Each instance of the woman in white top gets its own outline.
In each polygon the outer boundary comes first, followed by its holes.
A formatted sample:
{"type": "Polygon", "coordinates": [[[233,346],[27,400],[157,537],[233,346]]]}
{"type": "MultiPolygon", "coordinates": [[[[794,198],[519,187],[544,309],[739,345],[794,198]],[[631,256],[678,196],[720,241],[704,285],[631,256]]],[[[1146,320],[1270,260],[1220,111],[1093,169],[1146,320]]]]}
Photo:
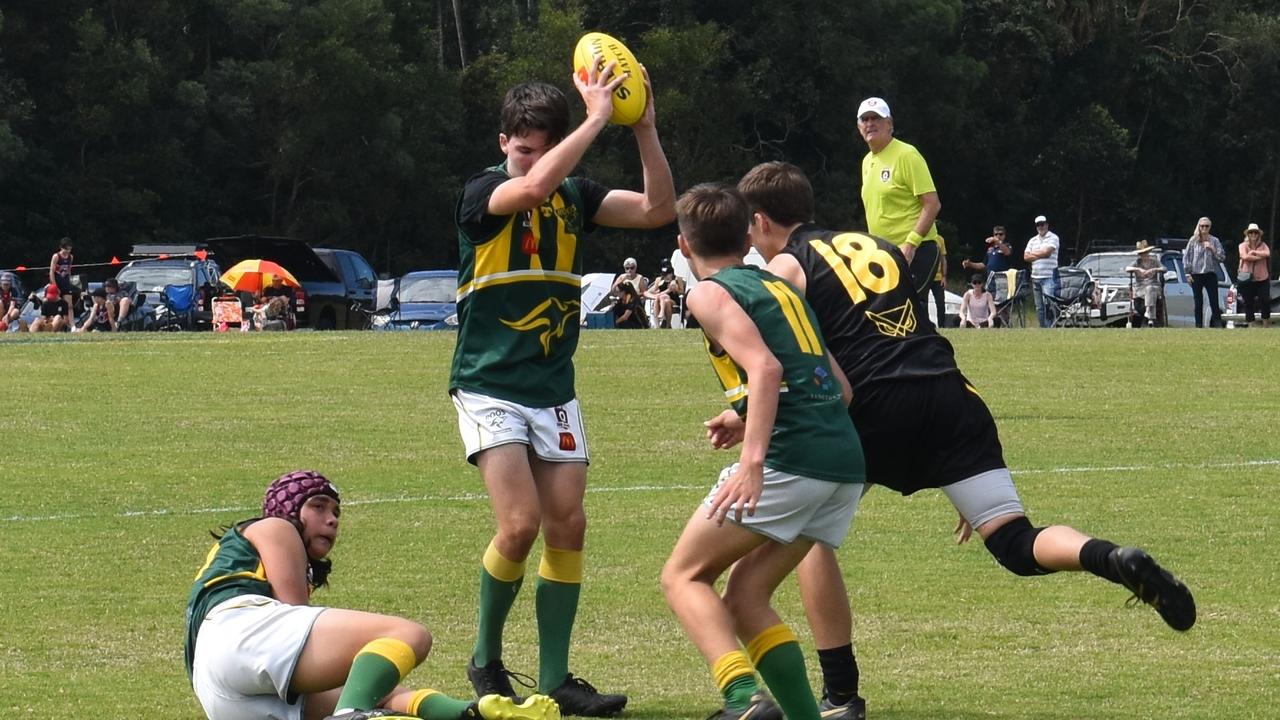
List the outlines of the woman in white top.
{"type": "Polygon", "coordinates": [[[993,296],[984,289],[984,278],[979,274],[975,274],[970,281],[971,288],[966,291],[962,299],[960,310],[961,327],[993,327],[996,315],[993,296]]]}

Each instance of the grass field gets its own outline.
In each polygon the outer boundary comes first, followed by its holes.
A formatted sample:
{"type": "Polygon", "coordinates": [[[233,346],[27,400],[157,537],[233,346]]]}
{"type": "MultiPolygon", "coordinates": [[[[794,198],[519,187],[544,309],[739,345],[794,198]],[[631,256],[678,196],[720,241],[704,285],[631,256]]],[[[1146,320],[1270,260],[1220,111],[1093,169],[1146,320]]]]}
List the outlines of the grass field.
{"type": "MultiPolygon", "coordinates": [[[[339,483],[346,501],[332,587],[315,601],[405,615],[424,622],[435,634],[434,653],[408,680],[458,695],[468,691],[463,669],[473,640],[475,577],[493,522],[474,470],[462,460],[446,382],[454,337],[449,334],[312,333],[245,335],[233,333],[3,340],[0,428],[6,439],[0,484],[0,705],[11,717],[202,718],[182,669],[183,610],[189,582],[210,541],[207,530],[255,514],[265,483],[285,469],[315,466],[339,483]]],[[[1065,523],[1121,543],[1143,545],[1192,586],[1200,620],[1187,635],[1172,632],[1149,607],[1126,608],[1123,589],[1083,574],[1018,579],[999,568],[978,542],[956,547],[949,533],[955,514],[937,491],[904,498],[880,489],[867,496],[841,555],[853,597],[864,692],[875,720],[1010,718],[1276,718],[1280,701],[1280,515],[1275,492],[1280,459],[1280,407],[1275,380],[1277,335],[1260,331],[1023,331],[951,333],[961,365],[992,407],[1019,490],[1036,524],[1065,523]]],[[[585,331],[578,356],[578,389],[591,434],[588,565],[571,669],[603,689],[631,694],[627,718],[700,719],[719,704],[709,674],[660,596],[657,574],[684,522],[730,455],[705,448],[699,422],[722,409],[718,389],[694,332],[585,331]]],[[[508,667],[536,669],[531,591],[518,599],[506,641],[508,667]]],[[[794,583],[782,587],[777,606],[809,647],[794,583]]]]}

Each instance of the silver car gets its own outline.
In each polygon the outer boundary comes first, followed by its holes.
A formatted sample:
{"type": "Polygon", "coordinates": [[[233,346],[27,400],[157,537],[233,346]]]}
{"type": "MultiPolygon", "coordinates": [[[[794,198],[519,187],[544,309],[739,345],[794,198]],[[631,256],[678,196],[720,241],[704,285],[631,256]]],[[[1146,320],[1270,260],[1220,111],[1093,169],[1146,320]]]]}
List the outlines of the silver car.
{"type": "MultiPolygon", "coordinates": [[[[1098,286],[1100,302],[1106,303],[1106,320],[1101,320],[1096,324],[1124,325],[1132,305],[1132,288],[1130,275],[1123,269],[1136,261],[1136,252],[1102,252],[1087,254],[1075,266],[1088,270],[1098,286]]],[[[1165,269],[1164,282],[1165,305],[1161,314],[1162,324],[1169,326],[1194,326],[1194,300],[1192,286],[1184,271],[1181,251],[1165,249],[1160,252],[1160,260],[1165,269]]],[[[1232,287],[1224,264],[1218,263],[1217,273],[1218,279],[1219,307],[1225,311],[1228,290],[1232,287]]],[[[1208,324],[1208,308],[1206,302],[1204,324],[1208,324]]],[[[1101,310],[1095,310],[1100,316],[1101,310]]]]}

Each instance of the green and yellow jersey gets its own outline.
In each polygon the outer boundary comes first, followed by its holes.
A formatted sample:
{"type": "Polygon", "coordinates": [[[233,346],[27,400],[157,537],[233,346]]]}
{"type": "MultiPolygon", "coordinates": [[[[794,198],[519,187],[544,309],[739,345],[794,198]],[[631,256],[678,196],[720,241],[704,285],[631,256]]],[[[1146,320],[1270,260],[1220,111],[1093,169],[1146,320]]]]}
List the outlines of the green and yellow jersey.
{"type": "Polygon", "coordinates": [[[505,216],[487,214],[488,201],[494,190],[509,178],[504,165],[491,167],[467,181],[456,210],[460,256],[457,298],[459,330],[451,371],[449,390],[461,389],[532,407],[553,407],[574,398],[574,371],[572,360],[579,339],[582,248],[581,239],[609,189],[583,177],[568,177],[545,202],[533,210],[505,216]]]}
{"type": "MultiPolygon", "coordinates": [[[[924,158],[915,147],[894,138],[878,153],[868,152],[862,162],[862,185],[861,192],[869,233],[886,239],[895,245],[902,245],[913,231],[922,211],[922,204],[918,196],[937,191],[924,158]]],[[[936,224],[931,224],[924,238],[925,242],[935,240],[937,236],[936,224]]]]}
{"type": "MultiPolygon", "coordinates": [[[[852,483],[865,480],[864,460],[860,442],[842,400],[841,387],[830,368],[826,347],[811,308],[790,284],[760,268],[745,265],[725,268],[705,279],[723,287],[756,325],[763,340],[783,368],[778,409],[764,464],[771,469],[821,480],[852,483]]],[[[743,418],[749,407],[749,378],[736,361],[707,341],[707,349],[729,404],[743,418]]]]}
{"type": "Polygon", "coordinates": [[[190,592],[186,613],[187,633],[185,647],[186,670],[190,679],[196,640],[200,626],[209,611],[218,604],[236,596],[254,594],[271,597],[272,593],[258,550],[241,533],[248,523],[242,523],[229,529],[210,549],[202,566],[197,573],[190,592]]]}

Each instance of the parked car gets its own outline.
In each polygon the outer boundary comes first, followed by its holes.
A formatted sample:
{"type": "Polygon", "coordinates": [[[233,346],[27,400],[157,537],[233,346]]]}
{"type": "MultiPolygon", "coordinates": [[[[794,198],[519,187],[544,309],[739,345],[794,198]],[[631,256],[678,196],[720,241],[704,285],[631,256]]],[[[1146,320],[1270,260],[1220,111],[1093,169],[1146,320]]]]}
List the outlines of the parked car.
{"type": "Polygon", "coordinates": [[[364,256],[353,250],[330,248],[313,248],[314,252],[337,277],[343,282],[349,302],[357,302],[365,309],[372,310],[376,307],[375,294],[378,283],[377,274],[364,256]]]}
{"type": "Polygon", "coordinates": [[[155,327],[174,329],[211,329],[211,302],[218,290],[221,269],[217,261],[208,256],[202,259],[192,254],[169,253],[170,246],[139,245],[134,247],[135,259],[126,264],[116,276],[121,285],[132,284],[138,292],[138,306],[146,309],[142,312],[155,315],[155,327]],[[189,297],[179,298],[176,291],[172,297],[166,297],[165,288],[169,286],[178,286],[189,297]]]}
{"type": "MultiPolygon", "coordinates": [[[[1132,304],[1128,274],[1122,270],[1135,260],[1134,251],[1092,252],[1081,258],[1075,265],[1090,272],[1098,285],[1100,298],[1107,303],[1107,320],[1099,320],[1099,324],[1116,324],[1115,319],[1119,316],[1119,325],[1124,325],[1132,304]]],[[[1161,314],[1167,326],[1194,326],[1194,300],[1191,284],[1183,268],[1181,248],[1187,242],[1181,239],[1161,238],[1158,243],[1161,248],[1159,259],[1165,268],[1164,309],[1161,314]]],[[[1227,294],[1231,284],[1225,265],[1217,263],[1219,306],[1226,310],[1227,294]]],[[[1206,303],[1206,318],[1209,311],[1206,303]]],[[[1095,309],[1095,317],[1100,311],[1095,309]]]]}
{"type": "Polygon", "coordinates": [[[456,270],[413,271],[398,279],[388,309],[374,314],[372,318],[372,329],[394,331],[417,330],[445,330],[456,329],[458,324],[456,300],[458,274],[456,270]]]}

